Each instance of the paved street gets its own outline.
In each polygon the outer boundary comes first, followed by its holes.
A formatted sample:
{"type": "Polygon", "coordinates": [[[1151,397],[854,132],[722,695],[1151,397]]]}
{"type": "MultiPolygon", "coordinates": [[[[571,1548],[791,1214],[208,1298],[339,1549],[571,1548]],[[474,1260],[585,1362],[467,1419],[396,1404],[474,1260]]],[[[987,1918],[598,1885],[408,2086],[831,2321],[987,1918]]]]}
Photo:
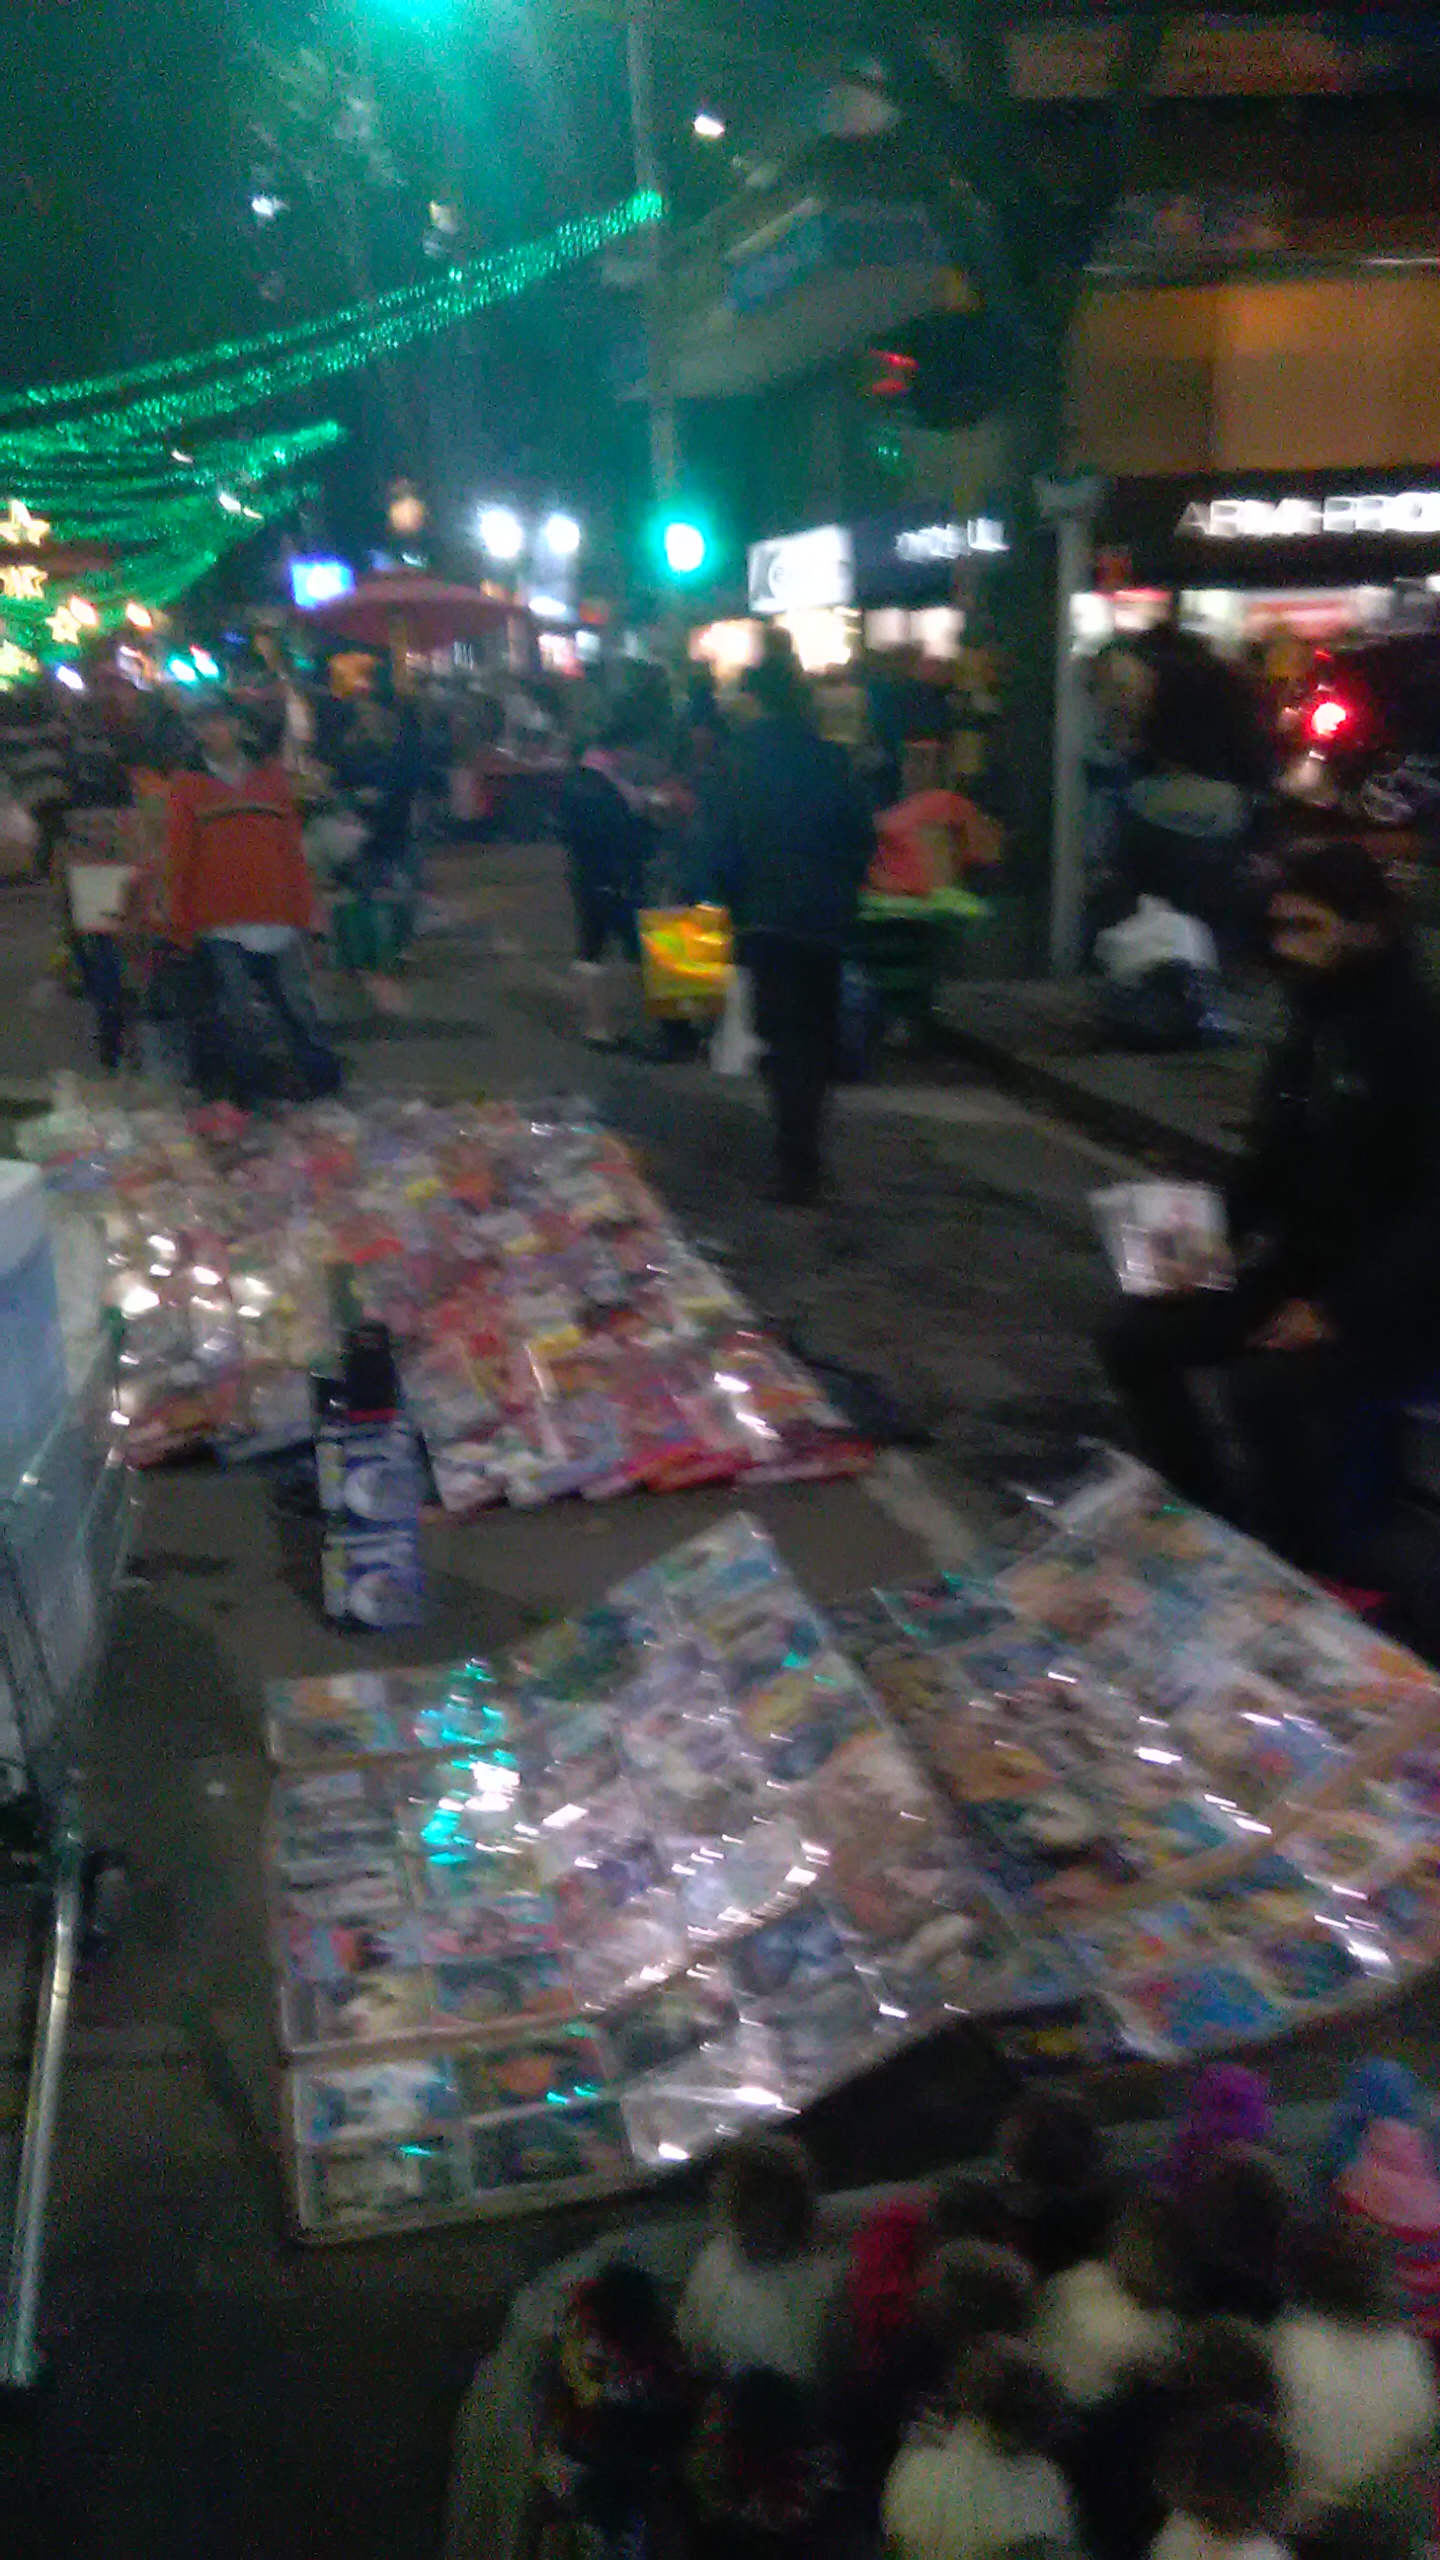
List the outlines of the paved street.
{"type": "MultiPolygon", "coordinates": [[[[587,1603],[614,1579],[724,1512],[729,1497],[694,1495],[485,1519],[428,1533],[433,1613],[422,1639],[346,1642],[319,1620],[306,1532],[282,1533],[257,1475],[193,1465],[145,1480],[136,1581],[122,1597],[92,1755],[96,1829],[134,1860],[136,1908],[119,1954],[84,1987],[64,2103],[47,2314],[55,2377],[36,2442],[8,2448],[41,2506],[28,2550],[150,2554],[203,2549],[217,2560],[303,2560],[332,2549],[357,2560],[424,2560],[434,2549],[447,2432],[458,2392],[524,2277],[595,2227],[597,2216],[569,2212],[407,2243],[300,2252],[283,2237],[257,1845],[264,1797],[258,1714],[260,1683],[278,1673],[502,1647],[528,1625],[587,1603]]],[[[765,1206],[766,1136],[756,1094],[692,1069],[592,1057],[572,1035],[565,986],[569,925],[556,856],[543,847],[448,855],[434,866],[444,928],[418,948],[409,1021],[353,1039],[355,1080],[499,1094],[584,1089],[639,1147],[678,1214],[728,1265],[756,1306],[818,1361],[885,1401],[900,1440],[864,1485],[776,1489],[754,1504],[805,1581],[822,1598],[961,1561],[1007,1504],[1006,1479],[1106,1418],[1087,1338],[1104,1284],[1084,1197],[1116,1160],[955,1069],[896,1061],[839,1107],[834,1204],[812,1217],[765,1206]]],[[[997,2094],[976,2047],[963,2043],[915,2071],[904,2106],[873,2125],[855,2108],[823,2130],[833,2177],[920,2167],[985,2141],[997,2094]]],[[[43,981],[44,901],[15,892],[0,925],[0,1089],[83,1055],[83,1016],[43,981]]]]}

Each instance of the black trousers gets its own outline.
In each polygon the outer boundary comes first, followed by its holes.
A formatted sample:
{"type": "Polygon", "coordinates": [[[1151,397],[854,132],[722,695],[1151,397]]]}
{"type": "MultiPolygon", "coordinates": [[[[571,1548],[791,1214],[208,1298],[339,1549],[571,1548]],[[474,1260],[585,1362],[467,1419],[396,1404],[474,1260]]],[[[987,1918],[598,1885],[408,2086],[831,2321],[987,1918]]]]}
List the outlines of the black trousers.
{"type": "Polygon", "coordinates": [[[1127,1409],[1138,1454],[1188,1499],[1245,1527],[1302,1570],[1314,1573],[1344,1572],[1346,1468],[1356,1450],[1365,1402],[1400,1393],[1422,1364],[1423,1352],[1401,1345],[1384,1351],[1340,1340],[1297,1351],[1265,1352],[1249,1348],[1253,1336],[1287,1296],[1272,1279],[1254,1279],[1227,1291],[1125,1301],[1105,1329],[1100,1345],[1107,1370],[1127,1409]],[[1196,1394],[1192,1372],[1220,1369],[1240,1456],[1240,1479],[1227,1459],[1224,1434],[1196,1394]]]}
{"type": "Polygon", "coordinates": [[[838,951],[781,934],[755,933],[743,937],[740,955],[752,978],[756,1035],[764,1048],[761,1069],[770,1096],[782,1193],[795,1201],[813,1199],[819,1186],[826,1096],[835,1074],[842,961],[838,951]]]}

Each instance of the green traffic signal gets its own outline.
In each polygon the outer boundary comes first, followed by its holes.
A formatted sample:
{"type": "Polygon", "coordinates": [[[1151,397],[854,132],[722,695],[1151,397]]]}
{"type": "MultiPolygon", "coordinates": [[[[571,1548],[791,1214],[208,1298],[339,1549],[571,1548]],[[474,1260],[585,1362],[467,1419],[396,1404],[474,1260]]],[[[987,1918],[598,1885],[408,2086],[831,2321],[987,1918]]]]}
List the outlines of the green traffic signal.
{"type": "Polygon", "coordinates": [[[694,517],[675,515],[662,519],[656,528],[657,548],[666,573],[676,579],[691,579],[701,573],[710,564],[712,547],[710,538],[704,527],[694,517]]]}

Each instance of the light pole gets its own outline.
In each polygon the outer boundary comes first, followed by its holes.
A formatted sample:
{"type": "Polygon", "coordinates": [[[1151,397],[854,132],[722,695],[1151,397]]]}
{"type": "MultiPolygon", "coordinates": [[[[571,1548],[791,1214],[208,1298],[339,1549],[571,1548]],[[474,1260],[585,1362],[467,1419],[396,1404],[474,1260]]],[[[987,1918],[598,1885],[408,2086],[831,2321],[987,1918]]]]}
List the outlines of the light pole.
{"type": "MultiPolygon", "coordinates": [[[[646,371],[652,491],[655,506],[663,506],[675,490],[678,478],[678,449],[671,355],[671,318],[669,304],[668,220],[664,213],[649,231],[646,297],[646,371]]],[[[627,0],[627,62],[636,189],[651,190],[663,198],[664,186],[656,128],[654,80],[654,39],[657,0],[627,0]]]]}

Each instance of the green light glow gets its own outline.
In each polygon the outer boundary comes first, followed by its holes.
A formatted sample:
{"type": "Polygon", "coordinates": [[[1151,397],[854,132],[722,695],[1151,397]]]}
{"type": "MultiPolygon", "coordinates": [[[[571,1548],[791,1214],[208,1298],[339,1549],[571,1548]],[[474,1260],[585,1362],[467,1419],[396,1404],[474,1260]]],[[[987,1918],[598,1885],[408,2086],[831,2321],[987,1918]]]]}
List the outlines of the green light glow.
{"type": "Polygon", "coordinates": [[[54,543],[104,543],[117,553],[111,569],[72,580],[56,575],[44,600],[4,602],[0,636],[33,650],[43,645],[50,617],[72,592],[95,604],[105,631],[122,622],[128,600],[164,609],[233,548],[308,496],[290,478],[296,466],[338,443],[343,432],[335,422],[264,434],[237,434],[200,446],[193,432],[206,424],[312,391],[323,382],[381,359],[533,287],[664,214],[664,201],[655,191],[642,191],[601,213],[564,223],[543,237],[308,322],[113,373],[31,388],[0,403],[0,502],[18,498],[48,523],[54,543]]]}

